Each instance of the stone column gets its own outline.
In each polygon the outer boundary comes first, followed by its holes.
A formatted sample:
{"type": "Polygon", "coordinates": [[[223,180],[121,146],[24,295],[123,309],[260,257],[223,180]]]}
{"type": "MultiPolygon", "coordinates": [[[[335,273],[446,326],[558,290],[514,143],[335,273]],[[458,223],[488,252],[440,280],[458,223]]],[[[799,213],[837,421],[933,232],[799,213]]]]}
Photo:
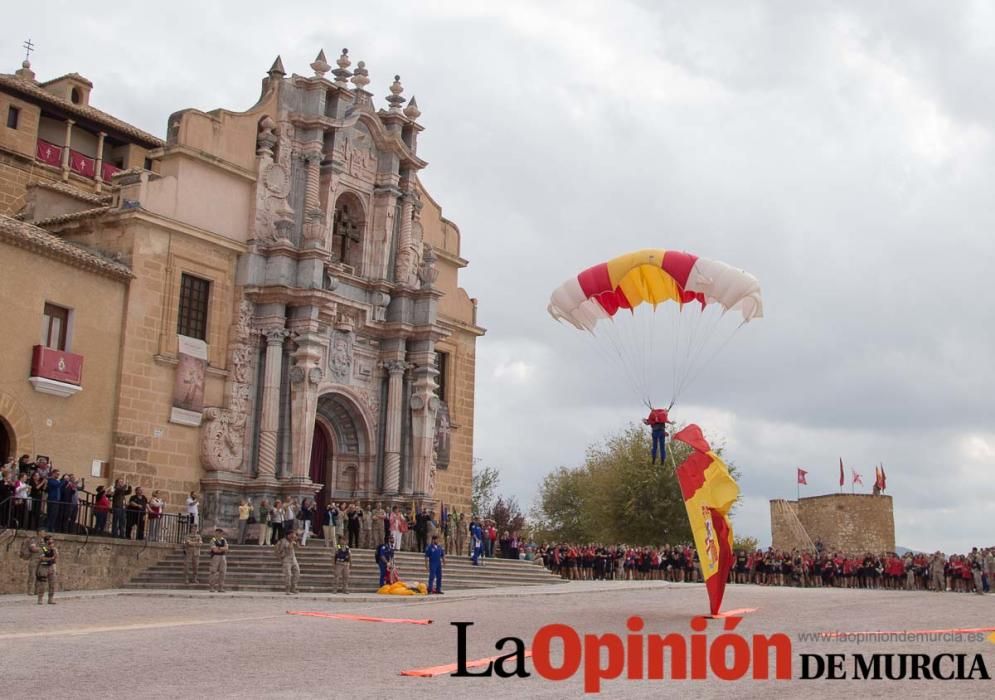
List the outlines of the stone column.
{"type": "Polygon", "coordinates": [[[266,340],[265,363],[262,397],[262,404],[258,458],[258,477],[271,479],[275,477],[277,453],[277,436],[279,427],[280,399],[280,388],[282,372],[282,345],[289,332],[284,328],[271,328],[261,332],[266,340]]]}
{"type": "Polygon", "coordinates": [[[408,354],[415,366],[413,371],[414,377],[411,390],[410,406],[412,419],[412,481],[415,496],[433,498],[435,488],[435,462],[434,449],[436,418],[439,405],[439,400],[435,393],[437,387],[436,378],[438,374],[434,364],[435,356],[432,340],[418,341],[408,354]]]}
{"type": "Polygon", "coordinates": [[[304,204],[304,221],[303,234],[304,242],[302,248],[325,248],[325,234],[324,215],[320,207],[320,163],[322,159],[321,142],[310,145],[303,155],[307,172],[307,181],[304,204]]]}
{"type": "Polygon", "coordinates": [[[98,133],[98,137],[95,170],[95,179],[97,183],[97,193],[101,192],[103,180],[102,174],[103,154],[106,133],[102,131],[98,133]]]}
{"type": "Polygon", "coordinates": [[[383,487],[384,496],[393,496],[399,494],[400,484],[401,438],[402,405],[403,375],[408,366],[404,361],[395,359],[383,362],[383,367],[389,372],[385,437],[384,482],[383,487]]]}
{"type": "Polygon", "coordinates": [[[72,128],[75,122],[71,119],[67,119],[66,122],[65,145],[63,149],[61,165],[62,167],[62,177],[63,181],[68,181],[69,177],[70,150],[71,146],[72,128]]]}
{"type": "Polygon", "coordinates": [[[414,252],[412,238],[412,229],[414,193],[410,186],[405,186],[402,201],[401,218],[399,229],[394,274],[395,281],[403,285],[409,284],[413,274],[414,252]]]}
{"type": "MultiPolygon", "coordinates": [[[[292,434],[291,443],[292,465],[291,479],[296,483],[302,485],[310,484],[310,464],[319,386],[323,378],[323,371],[320,366],[324,353],[325,344],[315,319],[296,323],[294,339],[297,347],[293,354],[294,364],[290,371],[291,387],[291,414],[292,434]]],[[[310,497],[315,491],[305,489],[310,497]]]]}

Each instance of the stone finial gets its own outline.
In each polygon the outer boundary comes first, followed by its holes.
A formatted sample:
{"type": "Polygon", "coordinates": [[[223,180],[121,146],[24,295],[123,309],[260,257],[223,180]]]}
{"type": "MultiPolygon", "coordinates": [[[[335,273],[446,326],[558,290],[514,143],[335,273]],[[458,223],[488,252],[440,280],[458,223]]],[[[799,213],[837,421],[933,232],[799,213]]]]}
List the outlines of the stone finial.
{"type": "Polygon", "coordinates": [[[336,62],[338,68],[332,71],[335,78],[335,85],[342,88],[348,88],[347,79],[353,74],[348,69],[351,64],[348,54],[348,48],[343,48],[340,56],[336,62]]]}
{"type": "Polygon", "coordinates": [[[365,62],[366,61],[358,61],[357,67],[353,73],[351,81],[357,90],[365,90],[365,86],[370,83],[369,74],[365,62]]]}
{"type": "Polygon", "coordinates": [[[256,152],[258,156],[267,156],[272,157],[273,153],[272,148],[277,143],[278,138],[274,131],[276,124],[273,119],[267,115],[262,118],[259,123],[257,129],[257,150],[256,152]]]}
{"type": "Polygon", "coordinates": [[[413,121],[418,119],[421,113],[416,101],[416,97],[413,96],[403,111],[404,115],[413,121]]]}
{"type": "Polygon", "coordinates": [[[281,57],[278,55],[268,72],[269,77],[272,79],[283,78],[286,74],[281,57]]]}
{"type": "Polygon", "coordinates": [[[439,271],[436,265],[438,259],[431,245],[426,245],[421,264],[418,271],[418,277],[421,283],[421,289],[431,289],[439,276],[439,271]]]}
{"type": "Polygon", "coordinates": [[[15,76],[20,79],[24,80],[35,81],[35,74],[31,69],[30,61],[26,59],[22,63],[20,69],[15,72],[15,76]]]}
{"type": "Polygon", "coordinates": [[[316,58],[309,66],[315,71],[315,77],[319,78],[323,78],[325,74],[329,71],[331,67],[327,61],[323,49],[321,49],[316,58]]]}
{"type": "Polygon", "coordinates": [[[403,87],[400,81],[400,76],[395,74],[394,80],[389,89],[391,94],[385,99],[390,105],[390,112],[401,112],[401,106],[406,100],[400,95],[403,91],[403,87]]]}

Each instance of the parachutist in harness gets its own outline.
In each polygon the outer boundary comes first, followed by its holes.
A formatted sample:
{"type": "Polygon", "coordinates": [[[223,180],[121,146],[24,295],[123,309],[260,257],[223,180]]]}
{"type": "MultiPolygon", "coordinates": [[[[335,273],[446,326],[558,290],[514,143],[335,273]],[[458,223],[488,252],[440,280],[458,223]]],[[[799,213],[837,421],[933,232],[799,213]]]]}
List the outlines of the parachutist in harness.
{"type": "Polygon", "coordinates": [[[648,417],[643,419],[643,423],[651,427],[652,437],[652,446],[651,450],[652,458],[652,463],[655,464],[659,453],[660,457],[660,462],[662,465],[666,458],[666,426],[674,423],[669,418],[668,409],[661,409],[651,409],[648,417]]]}

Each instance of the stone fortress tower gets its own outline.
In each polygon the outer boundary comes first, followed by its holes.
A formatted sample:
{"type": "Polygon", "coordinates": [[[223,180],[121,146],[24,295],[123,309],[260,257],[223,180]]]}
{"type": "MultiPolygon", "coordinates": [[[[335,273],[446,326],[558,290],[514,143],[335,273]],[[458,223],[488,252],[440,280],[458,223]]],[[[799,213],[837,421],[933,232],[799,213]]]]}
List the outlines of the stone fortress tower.
{"type": "Polygon", "coordinates": [[[813,550],[816,542],[821,542],[826,551],[837,550],[856,553],[870,552],[875,553],[895,551],[895,535],[892,497],[886,495],[848,494],[836,493],[793,500],[775,499],[770,501],[772,547],[782,550],[802,549],[813,550]]]}

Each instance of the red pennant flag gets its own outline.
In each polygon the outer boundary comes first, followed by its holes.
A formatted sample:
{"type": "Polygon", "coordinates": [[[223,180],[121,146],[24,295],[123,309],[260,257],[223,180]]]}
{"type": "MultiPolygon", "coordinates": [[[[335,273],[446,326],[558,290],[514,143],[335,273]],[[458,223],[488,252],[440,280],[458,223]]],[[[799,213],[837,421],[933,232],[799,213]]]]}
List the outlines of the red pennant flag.
{"type": "Polygon", "coordinates": [[[683,496],[700,562],[702,575],[705,581],[712,615],[718,614],[732,562],[733,531],[728,516],[729,511],[739,494],[739,489],[722,460],[712,451],[697,425],[691,425],[672,437],[692,446],[692,452],[675,471],[683,496]]]}
{"type": "Polygon", "coordinates": [[[881,483],[880,487],[882,491],[886,489],[886,476],[884,468],[882,462],[881,467],[881,483]]]}
{"type": "Polygon", "coordinates": [[[808,472],[798,467],[797,472],[797,483],[803,485],[807,485],[806,476],[808,472]]]}
{"type": "Polygon", "coordinates": [[[842,458],[840,458],[840,470],[839,485],[843,488],[845,481],[844,472],[844,468],[842,458]]]}
{"type": "Polygon", "coordinates": [[[852,480],[853,484],[858,484],[863,485],[862,476],[854,470],[852,470],[852,480]]]}

